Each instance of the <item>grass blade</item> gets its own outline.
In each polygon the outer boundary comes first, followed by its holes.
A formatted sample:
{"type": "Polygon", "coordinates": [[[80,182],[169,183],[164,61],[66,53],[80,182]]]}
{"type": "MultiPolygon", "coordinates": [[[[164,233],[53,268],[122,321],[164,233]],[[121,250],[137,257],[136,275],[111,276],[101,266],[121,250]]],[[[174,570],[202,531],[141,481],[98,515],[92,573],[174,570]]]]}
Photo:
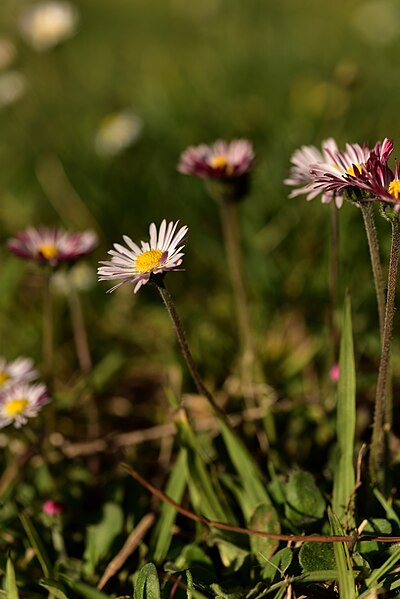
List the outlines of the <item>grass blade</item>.
{"type": "MultiPolygon", "coordinates": [[[[155,539],[155,546],[153,554],[153,558],[156,563],[161,563],[166,557],[172,538],[172,527],[176,519],[177,513],[173,507],[163,502],[160,512],[157,524],[154,530],[153,539],[155,539]]],[[[181,502],[186,485],[186,449],[181,449],[171,473],[170,477],[165,490],[166,494],[179,504],[181,502]]]]}
{"type": "Polygon", "coordinates": [[[334,478],[332,507],[340,522],[348,528],[355,526],[352,515],[348,514],[347,523],[344,522],[345,512],[355,485],[354,460],[354,446],[356,411],[356,390],[354,356],[351,313],[351,303],[349,295],[346,295],[344,308],[343,325],[340,350],[340,359],[339,363],[340,374],[338,390],[336,432],[337,436],[337,464],[334,478]]]}
{"type": "Polygon", "coordinates": [[[138,574],[137,581],[134,588],[134,599],[161,599],[161,593],[158,575],[156,568],[153,563],[148,563],[142,567],[138,574]]]}
{"type": "Polygon", "coordinates": [[[6,578],[5,583],[7,598],[10,599],[19,599],[19,595],[18,590],[16,583],[15,572],[12,560],[8,557],[6,568],[6,578]]]}
{"type": "Polygon", "coordinates": [[[38,561],[39,561],[45,577],[50,579],[52,575],[52,566],[49,558],[40,537],[38,533],[27,514],[25,512],[20,514],[20,519],[24,529],[31,544],[35,551],[38,561]]]}
{"type": "MultiPolygon", "coordinates": [[[[336,542],[333,545],[335,559],[337,568],[340,599],[355,599],[357,595],[356,592],[354,576],[348,548],[346,543],[336,542]]],[[[328,509],[328,514],[333,535],[343,535],[343,529],[335,513],[328,509]]]]}

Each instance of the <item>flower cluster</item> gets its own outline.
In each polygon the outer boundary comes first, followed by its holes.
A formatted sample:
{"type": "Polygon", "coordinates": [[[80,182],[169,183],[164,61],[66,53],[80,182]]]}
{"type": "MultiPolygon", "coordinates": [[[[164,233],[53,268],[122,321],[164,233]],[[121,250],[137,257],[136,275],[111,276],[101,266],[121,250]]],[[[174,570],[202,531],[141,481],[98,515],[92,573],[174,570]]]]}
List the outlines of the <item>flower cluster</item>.
{"type": "Polygon", "coordinates": [[[326,203],[334,199],[338,207],[342,205],[344,194],[355,192],[358,201],[380,201],[393,206],[396,211],[400,210],[400,205],[398,201],[400,194],[400,186],[397,163],[394,173],[388,166],[388,160],[393,150],[393,142],[386,137],[382,142],[378,141],[372,149],[368,145],[346,144],[346,149],[341,152],[333,139],[324,140],[321,152],[315,146],[304,146],[295,151],[291,159],[292,165],[289,177],[284,182],[289,185],[297,187],[290,195],[291,198],[305,193],[308,201],[322,193],[322,202],[326,203]]]}
{"type": "Polygon", "coordinates": [[[31,359],[21,357],[12,362],[7,362],[6,358],[0,357],[0,429],[12,424],[17,428],[19,428],[27,423],[28,419],[37,416],[43,405],[50,401],[46,386],[42,383],[31,383],[37,376],[37,372],[33,367],[33,363],[31,359]]]}

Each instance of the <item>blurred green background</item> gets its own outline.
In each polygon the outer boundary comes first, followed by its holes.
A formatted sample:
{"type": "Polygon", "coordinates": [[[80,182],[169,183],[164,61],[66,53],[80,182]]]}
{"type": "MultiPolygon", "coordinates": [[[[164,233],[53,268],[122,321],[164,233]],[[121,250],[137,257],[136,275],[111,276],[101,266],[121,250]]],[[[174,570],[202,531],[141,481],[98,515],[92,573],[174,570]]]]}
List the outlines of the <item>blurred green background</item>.
{"type": "MultiPolygon", "coordinates": [[[[137,240],[146,238],[149,222],[176,218],[190,227],[183,272],[167,278],[203,370],[215,384],[222,385],[238,355],[232,298],[217,206],[208,197],[201,182],[176,173],[177,158],[188,145],[244,136],[253,142],[257,158],[251,194],[240,209],[247,283],[267,380],[283,391],[303,391],[316,374],[326,376],[329,365],[327,319],[329,246],[331,207],[299,198],[290,200],[283,179],[287,176],[291,153],[302,144],[320,145],[323,139],[332,135],[341,146],[346,142],[372,143],[386,136],[398,140],[400,5],[394,0],[340,0],[330,3],[313,0],[203,0],[199,2],[184,0],[75,0],[80,17],[76,35],[52,50],[37,52],[21,38],[18,23],[29,2],[2,0],[0,11],[0,37],[14,44],[15,56],[0,72],[0,262],[0,351],[10,359],[24,353],[41,362],[41,276],[38,268],[7,254],[5,240],[28,225],[60,225],[70,229],[96,228],[102,243],[88,264],[94,269],[114,242],[126,234],[137,240]],[[129,110],[143,125],[134,143],[121,152],[99,153],[95,140],[114,114],[129,110]],[[11,70],[22,76],[21,97],[11,98],[3,79],[11,70]]],[[[170,325],[153,288],[145,288],[135,297],[129,287],[107,297],[107,284],[93,284],[83,296],[95,363],[118,349],[128,370],[152,368],[177,360],[170,325]]],[[[375,300],[361,216],[353,205],[345,205],[340,212],[340,303],[346,286],[352,291],[358,358],[375,361],[379,348],[375,300]]],[[[57,369],[62,378],[73,377],[76,364],[65,306],[61,298],[57,307],[57,369]]],[[[388,224],[379,222],[383,253],[387,258],[389,238],[388,224]]]]}

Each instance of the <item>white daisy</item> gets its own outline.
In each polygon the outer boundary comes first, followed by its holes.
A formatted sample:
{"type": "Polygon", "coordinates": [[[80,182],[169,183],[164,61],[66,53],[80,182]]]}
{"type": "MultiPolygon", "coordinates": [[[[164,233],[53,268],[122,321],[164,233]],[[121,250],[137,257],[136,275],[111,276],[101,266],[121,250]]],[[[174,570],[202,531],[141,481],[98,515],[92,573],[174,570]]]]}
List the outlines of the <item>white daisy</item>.
{"type": "Polygon", "coordinates": [[[5,358],[0,357],[0,392],[6,387],[16,382],[28,382],[37,378],[37,372],[33,367],[33,359],[20,357],[11,362],[7,362],[5,358]]]}
{"type": "Polygon", "coordinates": [[[30,385],[24,382],[16,382],[15,384],[8,387],[0,394],[0,428],[3,428],[13,423],[17,429],[26,424],[29,418],[36,417],[42,406],[50,401],[46,386],[41,383],[30,385]]]}
{"type": "Polygon", "coordinates": [[[158,234],[156,224],[151,223],[149,230],[150,236],[150,242],[141,242],[141,247],[135,244],[130,237],[124,234],[123,239],[128,247],[115,243],[113,249],[108,252],[112,257],[111,261],[102,261],[103,266],[98,269],[99,281],[120,279],[121,281],[109,290],[110,293],[125,283],[130,282],[135,284],[134,293],[138,291],[141,286],[149,282],[151,275],[158,275],[173,270],[177,270],[182,262],[184,245],[179,245],[185,237],[188,230],[186,225],[176,231],[179,221],[166,223],[165,218],[161,223],[158,234]]]}

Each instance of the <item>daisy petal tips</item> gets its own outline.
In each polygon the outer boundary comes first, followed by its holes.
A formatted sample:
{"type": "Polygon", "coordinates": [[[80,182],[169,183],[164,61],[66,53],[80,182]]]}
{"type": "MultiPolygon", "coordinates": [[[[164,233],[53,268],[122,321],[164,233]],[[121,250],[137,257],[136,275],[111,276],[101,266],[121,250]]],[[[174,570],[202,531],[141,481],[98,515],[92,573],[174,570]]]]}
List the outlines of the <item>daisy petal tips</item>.
{"type": "Polygon", "coordinates": [[[179,221],[167,223],[164,218],[158,230],[155,224],[151,223],[149,230],[150,242],[141,241],[139,246],[128,236],[124,234],[123,239],[126,245],[114,244],[113,249],[108,252],[111,256],[111,260],[99,262],[104,266],[98,268],[99,281],[116,280],[121,281],[108,291],[113,291],[122,285],[129,282],[135,284],[134,293],[138,292],[141,286],[149,282],[152,275],[159,275],[178,269],[182,262],[184,245],[180,245],[187,233],[188,227],[184,226],[177,229],[179,221]]]}

